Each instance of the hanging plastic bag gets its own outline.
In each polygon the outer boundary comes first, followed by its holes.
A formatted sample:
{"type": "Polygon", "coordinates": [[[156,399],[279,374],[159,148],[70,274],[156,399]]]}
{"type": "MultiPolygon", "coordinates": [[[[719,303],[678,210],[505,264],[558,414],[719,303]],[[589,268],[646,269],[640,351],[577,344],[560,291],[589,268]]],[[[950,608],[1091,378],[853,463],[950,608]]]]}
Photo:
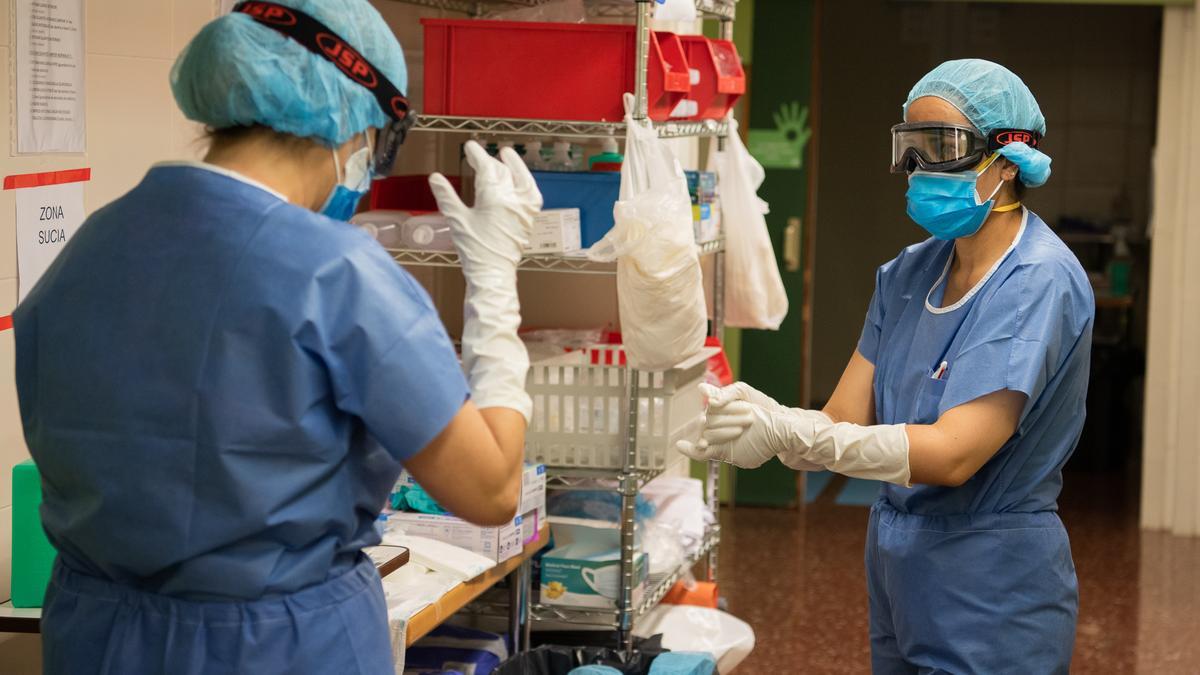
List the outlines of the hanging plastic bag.
{"type": "Polygon", "coordinates": [[[656,0],[654,19],[660,21],[678,21],[695,22],[698,16],[694,0],[656,0]]]}
{"type": "Polygon", "coordinates": [[[620,197],[614,208],[614,228],[587,252],[590,259],[605,262],[617,260],[618,307],[628,365],[645,370],[665,370],[697,353],[704,345],[707,319],[699,254],[694,238],[691,203],[682,167],[648,122],[643,123],[632,120],[633,95],[625,94],[627,137],[625,160],[622,166],[620,197]]]}
{"type": "Polygon", "coordinates": [[[729,120],[729,134],[724,151],[717,151],[715,142],[710,145],[709,168],[717,173],[720,192],[721,219],[725,229],[725,324],[732,327],[777,330],[788,312],[788,300],[764,216],[769,210],[768,204],[756,195],[765,177],[765,171],[747,150],[738,134],[737,121],[730,115],[729,120]]]}

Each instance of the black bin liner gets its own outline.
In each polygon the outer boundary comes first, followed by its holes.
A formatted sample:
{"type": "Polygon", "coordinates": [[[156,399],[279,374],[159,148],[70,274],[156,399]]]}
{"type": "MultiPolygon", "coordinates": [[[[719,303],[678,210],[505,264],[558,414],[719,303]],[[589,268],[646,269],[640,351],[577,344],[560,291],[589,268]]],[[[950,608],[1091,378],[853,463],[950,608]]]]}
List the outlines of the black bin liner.
{"type": "Polygon", "coordinates": [[[627,657],[623,652],[608,647],[594,646],[569,647],[558,645],[542,645],[528,652],[510,658],[493,671],[493,675],[566,675],[574,668],[585,665],[604,665],[613,667],[625,675],[646,675],[654,659],[668,650],[661,647],[661,635],[636,643],[632,654],[627,657]]]}

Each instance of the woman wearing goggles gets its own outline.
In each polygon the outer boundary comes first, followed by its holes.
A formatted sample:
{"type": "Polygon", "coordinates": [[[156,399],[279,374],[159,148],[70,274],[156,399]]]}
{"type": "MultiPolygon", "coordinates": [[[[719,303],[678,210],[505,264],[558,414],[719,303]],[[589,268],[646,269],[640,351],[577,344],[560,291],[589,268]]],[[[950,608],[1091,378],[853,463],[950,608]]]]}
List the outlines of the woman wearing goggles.
{"type": "Polygon", "coordinates": [[[907,248],[880,268],[858,346],[828,404],[821,411],[788,409],[742,383],[710,393],[702,441],[679,448],[697,458],[720,459],[751,469],[777,456],[793,469],[822,469],[883,482],[868,525],[866,556],[873,672],[1068,673],[1074,638],[1079,594],[1067,534],[1056,512],[1063,468],[1082,432],[1094,306],[1089,280],[1076,258],[1039,217],[1021,205],[1023,188],[1040,186],[1049,177],[1049,159],[1038,148],[1046,123],[1032,94],[1016,75],[995,63],[972,59],[942,63],[916,84],[905,103],[905,122],[893,128],[892,171],[908,175],[907,213],[933,237],[907,248]]]}

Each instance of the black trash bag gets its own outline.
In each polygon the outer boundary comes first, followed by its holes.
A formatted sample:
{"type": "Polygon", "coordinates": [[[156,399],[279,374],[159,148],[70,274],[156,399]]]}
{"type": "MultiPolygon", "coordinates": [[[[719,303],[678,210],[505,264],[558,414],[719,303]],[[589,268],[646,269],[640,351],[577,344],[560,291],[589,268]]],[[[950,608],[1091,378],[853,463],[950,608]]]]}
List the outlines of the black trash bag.
{"type": "Polygon", "coordinates": [[[646,675],[654,659],[666,650],[661,647],[661,635],[646,641],[627,658],[622,652],[606,647],[589,646],[579,647],[567,647],[559,645],[542,645],[530,651],[510,658],[493,671],[493,675],[566,675],[574,668],[585,665],[605,665],[617,669],[624,675],[646,675]]]}

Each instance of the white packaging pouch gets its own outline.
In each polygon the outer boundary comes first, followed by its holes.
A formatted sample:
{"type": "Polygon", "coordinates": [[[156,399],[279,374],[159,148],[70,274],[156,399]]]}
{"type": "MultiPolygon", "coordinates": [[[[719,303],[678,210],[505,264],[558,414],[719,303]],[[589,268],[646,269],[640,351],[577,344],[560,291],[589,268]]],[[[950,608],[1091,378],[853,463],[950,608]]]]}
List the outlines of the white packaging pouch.
{"type": "Polygon", "coordinates": [[[625,158],[621,173],[620,198],[614,208],[614,228],[588,251],[589,258],[599,261],[617,261],[618,307],[624,346],[629,366],[645,370],[664,370],[692,356],[704,346],[707,319],[699,254],[694,238],[692,210],[685,176],[679,163],[650,123],[632,120],[633,95],[625,94],[627,137],[625,158]]]}
{"type": "Polygon", "coordinates": [[[741,141],[736,120],[729,115],[729,134],[724,151],[718,151],[715,143],[710,144],[709,168],[717,173],[720,192],[721,221],[725,231],[725,324],[732,327],[777,330],[788,312],[788,300],[764,216],[769,212],[768,204],[756,195],[765,177],[765,171],[741,141]]]}

